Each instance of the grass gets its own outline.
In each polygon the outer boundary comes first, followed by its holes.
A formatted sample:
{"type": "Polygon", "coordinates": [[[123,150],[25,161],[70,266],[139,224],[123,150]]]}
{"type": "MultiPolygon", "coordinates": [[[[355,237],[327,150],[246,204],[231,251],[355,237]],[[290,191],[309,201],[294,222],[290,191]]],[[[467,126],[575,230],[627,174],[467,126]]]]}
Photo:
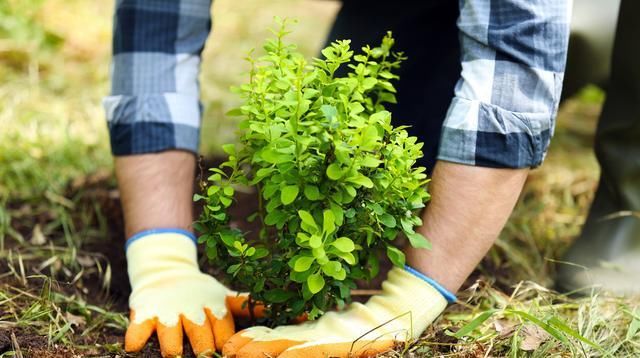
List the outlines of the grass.
{"type": "MultiPolygon", "coordinates": [[[[108,91],[108,75],[112,2],[72,0],[8,0],[0,3],[0,170],[0,357],[123,355],[121,337],[127,322],[123,298],[108,289],[124,282],[108,249],[117,225],[112,206],[116,198],[107,133],[100,101],[108,91]]],[[[593,132],[603,99],[602,92],[590,86],[581,95],[562,104],[555,138],[544,166],[532,172],[521,199],[497,243],[478,268],[470,288],[461,293],[461,304],[450,307],[419,341],[391,352],[387,356],[616,356],[640,356],[640,300],[591,293],[582,298],[569,297],[550,290],[559,258],[579,231],[594,192],[599,172],[592,150],[593,132]]],[[[240,82],[247,68],[239,59],[254,46],[262,42],[274,15],[294,17],[301,21],[292,38],[311,57],[323,42],[337,7],[333,2],[290,0],[240,2],[217,0],[214,6],[214,31],[205,51],[201,82],[205,111],[202,150],[209,154],[217,152],[220,144],[234,139],[234,122],[224,117],[224,113],[238,102],[227,87],[240,82]]]]}

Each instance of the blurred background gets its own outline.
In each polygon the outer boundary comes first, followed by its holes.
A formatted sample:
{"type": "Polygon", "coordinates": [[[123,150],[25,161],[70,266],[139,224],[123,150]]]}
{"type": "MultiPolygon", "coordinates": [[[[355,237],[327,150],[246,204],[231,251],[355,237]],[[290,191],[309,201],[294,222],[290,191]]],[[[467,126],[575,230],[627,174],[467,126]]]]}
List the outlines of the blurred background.
{"type": "MultiPolygon", "coordinates": [[[[125,323],[127,282],[122,253],[121,225],[106,124],[101,101],[108,91],[113,1],[65,0],[0,0],[0,358],[22,351],[38,356],[122,354],[121,338],[125,323]]],[[[498,242],[471,279],[468,304],[452,309],[428,334],[422,347],[427,351],[477,349],[463,342],[448,342],[445,348],[427,342],[446,342],[445,330],[466,323],[480,311],[507,304],[522,305],[532,314],[544,317],[556,314],[572,324],[577,322],[578,309],[566,311],[567,306],[577,302],[543,289],[552,285],[556,259],[579,232],[597,183],[599,170],[591,148],[594,130],[605,93],[590,81],[601,83],[601,79],[584,78],[573,86],[571,96],[561,106],[555,138],[544,166],[532,172],[518,206],[498,242]],[[528,290],[513,289],[524,284],[528,290]]],[[[318,52],[340,5],[338,1],[289,0],[215,0],[213,8],[213,30],[204,53],[200,83],[205,110],[201,154],[210,158],[220,154],[220,145],[235,140],[235,122],[223,115],[239,101],[228,89],[245,81],[248,66],[243,60],[248,51],[263,43],[274,16],[297,18],[298,23],[290,37],[309,58],[318,52]]],[[[601,313],[625,302],[604,300],[581,314],[582,324],[607,326],[607,321],[628,322],[633,316],[614,316],[601,313]]],[[[531,350],[511,341],[521,333],[510,331],[488,349],[522,352],[531,350]]],[[[584,348],[541,339],[536,347],[546,347],[548,352],[570,353],[584,348]]],[[[616,338],[618,326],[608,324],[609,334],[593,331],[590,339],[603,344],[616,338]]],[[[481,334],[475,342],[486,348],[489,342],[481,334]]],[[[480,327],[495,334],[497,329],[488,323],[480,327]]]]}

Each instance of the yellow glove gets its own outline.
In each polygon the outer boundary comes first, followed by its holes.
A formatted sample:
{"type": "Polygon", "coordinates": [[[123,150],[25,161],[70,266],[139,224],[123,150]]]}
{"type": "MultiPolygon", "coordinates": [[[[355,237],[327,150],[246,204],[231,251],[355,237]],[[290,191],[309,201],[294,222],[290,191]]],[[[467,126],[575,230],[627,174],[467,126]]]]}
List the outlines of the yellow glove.
{"type": "Polygon", "coordinates": [[[365,304],[355,303],[344,311],[327,313],[319,319],[294,326],[283,326],[272,329],[264,327],[253,327],[235,334],[223,347],[224,356],[237,358],[270,356],[283,358],[298,357],[365,357],[373,356],[391,349],[398,342],[402,342],[417,338],[440,314],[446,308],[447,300],[455,302],[455,297],[435,282],[408,267],[406,271],[395,267],[390,272],[388,278],[382,285],[383,290],[382,294],[374,296],[365,304]]]}
{"type": "Polygon", "coordinates": [[[163,358],[182,355],[183,339],[183,329],[189,339],[194,354],[212,355],[216,348],[220,349],[227,339],[234,334],[235,328],[232,315],[248,316],[248,309],[242,309],[242,303],[246,300],[246,296],[238,295],[224,286],[212,277],[201,272],[198,267],[195,235],[184,230],[158,229],[139,233],[128,240],[126,250],[129,277],[132,289],[129,300],[130,314],[130,323],[125,336],[125,350],[133,353],[142,349],[153,332],[157,333],[163,358]]]}

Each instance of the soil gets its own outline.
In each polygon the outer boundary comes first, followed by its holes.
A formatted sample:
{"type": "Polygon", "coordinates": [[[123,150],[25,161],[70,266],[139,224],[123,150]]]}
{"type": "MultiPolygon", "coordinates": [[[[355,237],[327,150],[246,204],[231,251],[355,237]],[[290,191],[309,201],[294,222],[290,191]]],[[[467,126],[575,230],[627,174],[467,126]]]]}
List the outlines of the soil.
{"type": "MultiPolygon", "coordinates": [[[[125,241],[123,220],[119,197],[111,172],[98,172],[83,178],[79,178],[69,185],[65,198],[71,199],[74,204],[74,220],[79,228],[86,225],[86,229],[98,227],[102,219],[107,225],[107,240],[85,242],[79,255],[87,254],[97,258],[104,264],[109,263],[111,268],[111,276],[110,287],[103,288],[98,270],[88,268],[79,280],[71,285],[69,277],[53,277],[56,291],[81,298],[89,304],[105,307],[117,312],[127,312],[127,301],[130,291],[126,268],[126,260],[123,249],[125,241]],[[91,213],[95,207],[99,208],[102,218],[93,213],[87,221],[86,213],[91,213]]],[[[21,352],[23,357],[103,357],[120,356],[124,332],[116,328],[102,327],[85,336],[81,336],[82,329],[77,329],[73,338],[74,346],[56,345],[49,346],[47,337],[38,335],[33,328],[16,326],[9,328],[0,328],[0,355],[13,350],[21,352]]],[[[56,219],[56,214],[34,203],[13,202],[8,204],[10,210],[25,213],[12,219],[12,228],[26,238],[31,238],[35,224],[44,226],[56,219]]],[[[256,193],[236,193],[237,202],[231,207],[231,216],[239,219],[232,223],[246,232],[257,232],[256,228],[242,220],[258,209],[256,193]]],[[[29,279],[26,287],[14,277],[7,275],[0,278],[1,291],[15,286],[38,295],[43,286],[45,280],[29,279]]],[[[354,296],[354,300],[365,301],[371,293],[379,288],[382,280],[391,266],[389,261],[381,262],[381,277],[373,282],[362,282],[358,284],[363,294],[354,296]]],[[[207,175],[205,168],[209,168],[222,162],[219,158],[200,160],[195,186],[195,191],[200,191],[200,180],[207,175]]],[[[155,335],[140,353],[133,355],[140,357],[159,357],[159,346],[155,335]]],[[[26,259],[25,266],[26,274],[43,274],[37,269],[42,260],[30,262],[26,259]]],[[[219,276],[219,272],[204,260],[201,264],[203,270],[215,276],[219,276]]],[[[10,238],[5,244],[8,249],[20,250],[19,244],[10,238]]],[[[193,357],[189,345],[185,339],[184,357],[193,357]]],[[[8,272],[7,262],[0,262],[0,272],[8,272]]],[[[197,204],[193,204],[197,216],[202,208],[197,204]]],[[[63,232],[49,234],[52,237],[63,237],[63,232]]],[[[8,312],[0,312],[0,316],[5,316],[8,312]]]]}

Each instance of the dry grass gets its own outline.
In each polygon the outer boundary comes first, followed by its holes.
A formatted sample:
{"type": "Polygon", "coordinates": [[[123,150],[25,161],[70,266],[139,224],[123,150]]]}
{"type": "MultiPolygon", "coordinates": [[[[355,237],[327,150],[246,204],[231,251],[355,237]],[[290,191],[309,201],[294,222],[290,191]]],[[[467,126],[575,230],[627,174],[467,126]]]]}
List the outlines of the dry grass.
{"type": "MultiPolygon", "coordinates": [[[[113,184],[106,128],[100,100],[108,92],[108,75],[111,2],[75,0],[7,0],[0,5],[0,164],[0,356],[86,356],[123,354],[120,337],[127,322],[122,307],[112,303],[105,288],[113,285],[110,259],[92,248],[96,243],[108,241],[113,222],[106,222],[105,194],[108,198],[113,184]],[[102,178],[101,200],[78,189],[97,172],[102,178]],[[45,349],[30,350],[14,335],[28,332],[42,336],[45,349]]],[[[616,356],[640,356],[640,300],[591,294],[584,298],[567,297],[551,291],[557,260],[579,231],[598,180],[598,168],[590,146],[603,95],[596,89],[591,89],[562,106],[554,144],[543,167],[533,172],[520,201],[499,241],[477,270],[475,284],[461,295],[463,303],[451,307],[417,343],[399,348],[388,356],[616,356]]],[[[235,125],[222,115],[237,99],[227,91],[230,85],[239,83],[248,67],[239,59],[263,40],[274,15],[294,17],[301,20],[293,38],[310,57],[323,42],[337,7],[334,2],[297,0],[251,1],[217,0],[214,6],[214,33],[206,49],[201,84],[206,111],[203,134],[203,151],[209,153],[216,152],[219,144],[233,139],[235,125]]]]}

